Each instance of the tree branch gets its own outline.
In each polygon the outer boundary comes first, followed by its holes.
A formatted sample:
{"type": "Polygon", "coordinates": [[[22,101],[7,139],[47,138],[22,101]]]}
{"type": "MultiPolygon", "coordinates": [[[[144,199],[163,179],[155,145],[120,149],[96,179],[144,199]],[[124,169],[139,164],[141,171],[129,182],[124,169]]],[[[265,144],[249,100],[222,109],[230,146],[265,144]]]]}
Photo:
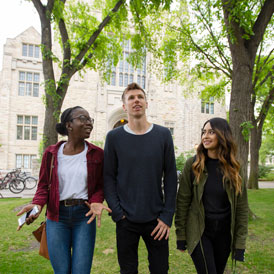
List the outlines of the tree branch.
{"type": "Polygon", "coordinates": [[[71,50],[68,33],[66,27],[65,23],[63,19],[60,19],[58,25],[61,36],[62,41],[63,53],[64,51],[63,66],[62,71],[64,72],[69,66],[71,59],[71,50]]]}
{"type": "Polygon", "coordinates": [[[269,94],[266,98],[264,102],[259,115],[256,120],[258,122],[259,122],[258,128],[262,128],[266,117],[270,107],[273,104],[274,100],[274,87],[272,87],[272,88],[269,93],[269,94]]]}
{"type": "Polygon", "coordinates": [[[116,13],[119,9],[126,1],[127,0],[120,0],[116,3],[115,7],[112,10],[104,19],[100,24],[97,29],[91,36],[88,41],[86,45],[76,57],[75,59],[81,62],[81,61],[91,46],[92,45],[93,45],[96,39],[99,35],[105,26],[108,24],[112,17],[114,13],[116,13]]]}
{"type": "Polygon", "coordinates": [[[52,56],[52,47],[51,26],[51,16],[54,4],[54,0],[48,0],[47,6],[44,6],[40,0],[32,0],[32,2],[38,13],[40,18],[41,24],[41,44],[43,45],[42,49],[43,59],[42,65],[43,63],[43,69],[44,79],[46,83],[46,86],[48,81],[54,81],[50,84],[55,85],[55,79],[53,67],[52,56]]]}
{"type": "Polygon", "coordinates": [[[224,20],[227,30],[228,40],[230,47],[231,51],[238,50],[240,48],[238,45],[236,50],[235,46],[237,44],[242,44],[245,42],[243,38],[242,38],[244,34],[244,30],[241,28],[239,24],[234,21],[236,20],[230,20],[230,18],[229,18],[231,14],[230,9],[231,11],[234,7],[234,1],[232,0],[222,0],[222,3],[224,15],[224,20]],[[235,36],[237,43],[232,43],[233,40],[231,36],[230,38],[229,31],[233,30],[233,35],[235,36]]]}
{"type": "Polygon", "coordinates": [[[218,60],[211,56],[198,45],[194,40],[192,36],[186,28],[184,28],[182,21],[181,23],[181,29],[178,29],[173,26],[168,26],[171,28],[177,31],[184,33],[188,36],[191,41],[192,44],[197,50],[198,51],[206,57],[206,58],[214,68],[216,70],[222,71],[227,77],[231,79],[232,75],[227,71],[226,70],[227,68],[225,67],[223,68],[221,63],[218,62],[218,60]]]}
{"type": "Polygon", "coordinates": [[[251,39],[248,41],[249,47],[252,53],[252,55],[256,53],[258,46],[262,39],[268,24],[270,21],[274,12],[274,1],[272,0],[266,0],[263,5],[261,10],[253,26],[253,30],[254,36],[251,36],[251,39]]]}
{"type": "Polygon", "coordinates": [[[226,57],[223,53],[221,49],[220,48],[219,44],[215,35],[210,25],[210,24],[205,15],[201,9],[197,1],[196,6],[197,8],[202,17],[202,19],[204,22],[204,24],[208,32],[212,38],[212,39],[219,54],[219,56],[221,60],[224,65],[223,67],[226,67],[229,72],[232,73],[232,69],[230,68],[230,64],[226,57]]]}
{"type": "MultiPolygon", "coordinates": [[[[257,89],[263,85],[269,78],[269,77],[273,76],[271,72],[269,72],[262,81],[258,84],[257,89]]],[[[274,69],[274,66],[271,68],[274,69]]]]}
{"type": "Polygon", "coordinates": [[[252,84],[253,89],[254,91],[257,82],[259,78],[259,75],[262,70],[263,66],[260,66],[261,55],[263,44],[264,43],[260,43],[260,48],[256,64],[256,68],[254,80],[252,84]]]}

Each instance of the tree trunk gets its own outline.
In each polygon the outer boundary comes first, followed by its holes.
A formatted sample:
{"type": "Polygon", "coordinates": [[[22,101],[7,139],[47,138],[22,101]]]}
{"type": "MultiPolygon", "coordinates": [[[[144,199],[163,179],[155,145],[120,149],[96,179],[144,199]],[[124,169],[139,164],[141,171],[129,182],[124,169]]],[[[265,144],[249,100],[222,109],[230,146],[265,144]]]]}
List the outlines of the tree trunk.
{"type": "Polygon", "coordinates": [[[48,146],[56,143],[58,139],[58,137],[57,133],[55,129],[56,124],[58,121],[54,115],[55,110],[52,102],[49,102],[45,110],[45,118],[43,132],[43,149],[44,151],[48,146]]]}
{"type": "Polygon", "coordinates": [[[256,189],[260,188],[258,186],[259,168],[258,169],[259,162],[259,152],[261,141],[261,135],[262,135],[259,131],[256,124],[255,125],[253,124],[254,127],[252,128],[251,133],[250,152],[250,170],[248,184],[248,188],[251,189],[256,189]]]}
{"type": "Polygon", "coordinates": [[[229,114],[229,121],[232,131],[234,137],[238,147],[238,158],[242,167],[244,178],[244,182],[247,183],[247,176],[248,154],[249,150],[248,139],[242,135],[243,124],[251,120],[250,109],[251,111],[251,95],[253,90],[252,87],[252,78],[255,56],[243,38],[243,31],[236,21],[230,19],[231,14],[230,13],[233,7],[233,1],[223,1],[224,20],[228,30],[233,28],[233,35],[228,33],[228,41],[232,59],[233,70],[232,73],[232,81],[231,96],[229,114]]]}
{"type": "MultiPolygon", "coordinates": [[[[247,182],[247,175],[248,153],[249,149],[248,142],[244,137],[242,133],[242,129],[241,125],[245,122],[250,121],[250,103],[246,100],[250,98],[250,90],[252,82],[252,71],[248,65],[242,65],[238,62],[234,62],[233,64],[232,85],[231,96],[229,117],[229,121],[233,134],[233,135],[238,147],[238,157],[242,167],[244,176],[244,181],[247,182]]],[[[240,58],[236,55],[233,59],[236,60],[240,58]]]]}
{"type": "Polygon", "coordinates": [[[66,84],[54,91],[60,96],[55,102],[51,95],[47,94],[46,93],[47,105],[45,112],[44,130],[43,141],[43,149],[47,148],[50,145],[55,144],[58,140],[58,135],[55,128],[56,128],[56,124],[59,122],[59,118],[61,111],[62,106],[67,92],[69,82],[71,78],[72,77],[67,77],[69,78],[66,84]]]}

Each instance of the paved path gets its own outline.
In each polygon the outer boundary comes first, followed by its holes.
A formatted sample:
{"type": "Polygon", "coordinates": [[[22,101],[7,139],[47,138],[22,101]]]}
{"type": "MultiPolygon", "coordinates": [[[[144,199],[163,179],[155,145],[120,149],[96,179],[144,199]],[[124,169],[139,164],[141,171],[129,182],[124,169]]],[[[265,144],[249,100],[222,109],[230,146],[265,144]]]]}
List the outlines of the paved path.
{"type": "Polygon", "coordinates": [[[15,194],[11,192],[11,191],[7,189],[8,190],[0,190],[0,198],[29,198],[33,198],[34,194],[35,194],[36,188],[35,188],[31,190],[25,190],[22,192],[18,194],[15,194]],[[2,194],[2,197],[1,196],[2,194]]]}
{"type": "MultiPolygon", "coordinates": [[[[34,194],[35,194],[36,188],[32,189],[34,190],[25,190],[22,192],[18,194],[14,194],[9,191],[10,190],[0,190],[0,198],[19,198],[33,198],[34,194]],[[2,194],[2,197],[1,196],[2,194]]],[[[259,184],[259,188],[263,189],[268,188],[274,188],[274,181],[260,181],[259,184]]]]}
{"type": "Polygon", "coordinates": [[[259,188],[274,188],[274,181],[259,181],[259,188]]]}

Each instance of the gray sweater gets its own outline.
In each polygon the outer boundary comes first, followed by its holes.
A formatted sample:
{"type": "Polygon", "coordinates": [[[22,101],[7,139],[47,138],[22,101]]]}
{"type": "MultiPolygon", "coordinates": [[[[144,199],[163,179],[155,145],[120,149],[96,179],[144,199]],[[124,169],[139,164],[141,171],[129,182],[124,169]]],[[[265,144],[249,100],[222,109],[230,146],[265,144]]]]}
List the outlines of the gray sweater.
{"type": "Polygon", "coordinates": [[[123,127],[116,128],[108,133],[106,140],[104,152],[104,191],[105,197],[109,206],[112,210],[112,217],[115,222],[119,221],[124,214],[129,221],[140,223],[145,223],[160,218],[166,225],[171,226],[175,209],[175,205],[177,185],[177,180],[175,160],[173,141],[170,132],[167,128],[158,125],[154,125],[151,131],[142,135],[134,135],[125,131],[123,127]]]}

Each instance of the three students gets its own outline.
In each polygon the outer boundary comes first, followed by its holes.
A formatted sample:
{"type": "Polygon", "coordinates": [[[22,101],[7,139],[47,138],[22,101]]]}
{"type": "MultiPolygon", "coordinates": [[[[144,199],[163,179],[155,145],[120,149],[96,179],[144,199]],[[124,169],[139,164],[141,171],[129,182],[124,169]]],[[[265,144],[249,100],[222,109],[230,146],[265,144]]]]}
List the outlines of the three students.
{"type": "MultiPolygon", "coordinates": [[[[134,82],[125,89],[122,97],[124,110],[127,114],[129,123],[108,133],[106,140],[104,162],[104,189],[109,208],[102,204],[104,199],[103,190],[103,150],[85,141],[90,135],[93,125],[93,120],[85,109],[78,107],[70,108],[64,111],[61,117],[61,123],[57,124],[57,133],[69,136],[66,142],[62,141],[46,149],[42,162],[38,187],[32,203],[21,210],[18,216],[36,205],[41,209],[47,203],[47,231],[50,259],[55,273],[90,273],[95,241],[95,216],[99,226],[102,210],[112,211],[112,217],[116,224],[117,250],[121,274],[138,274],[138,245],[140,237],[144,239],[148,252],[150,274],[168,274],[168,240],[175,207],[177,186],[175,160],[173,142],[169,130],[146,120],[147,99],[144,90],[134,82]],[[52,180],[48,178],[52,167],[52,180]],[[50,165],[53,158],[53,167],[50,165]]],[[[228,122],[221,118],[214,118],[207,121],[203,126],[200,143],[195,156],[187,160],[181,177],[177,197],[175,222],[177,239],[177,248],[182,251],[188,249],[198,273],[223,274],[230,252],[235,260],[243,261],[247,232],[248,210],[246,188],[240,173],[240,165],[236,158],[236,147],[228,122]]],[[[27,223],[31,223],[40,213],[27,219],[27,223]]]]}

